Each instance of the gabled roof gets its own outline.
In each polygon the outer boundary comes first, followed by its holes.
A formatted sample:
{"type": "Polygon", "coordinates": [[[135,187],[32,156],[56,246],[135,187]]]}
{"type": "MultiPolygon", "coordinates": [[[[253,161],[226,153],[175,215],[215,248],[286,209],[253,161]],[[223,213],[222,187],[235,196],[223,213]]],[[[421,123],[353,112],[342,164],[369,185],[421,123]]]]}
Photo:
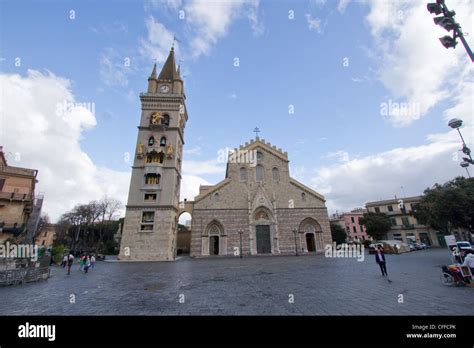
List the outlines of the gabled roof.
{"type": "Polygon", "coordinates": [[[213,188],[208,191],[195,197],[194,202],[197,202],[210,195],[221,188],[228,184],[231,181],[230,178],[227,178],[223,180],[215,185],[209,185],[213,188]]]}
{"type": "Polygon", "coordinates": [[[324,201],[324,202],[326,201],[324,196],[318,193],[312,189],[308,187],[294,179],[290,177],[290,183],[307,192],[311,194],[324,201]]]}
{"type": "Polygon", "coordinates": [[[288,162],[288,156],[287,152],[283,152],[281,148],[277,148],[276,146],[271,144],[270,142],[266,142],[265,139],[261,139],[257,136],[256,139],[251,139],[250,142],[246,142],[245,145],[240,145],[240,146],[237,150],[252,150],[257,148],[260,147],[264,149],[273,154],[284,161],[288,162]]]}

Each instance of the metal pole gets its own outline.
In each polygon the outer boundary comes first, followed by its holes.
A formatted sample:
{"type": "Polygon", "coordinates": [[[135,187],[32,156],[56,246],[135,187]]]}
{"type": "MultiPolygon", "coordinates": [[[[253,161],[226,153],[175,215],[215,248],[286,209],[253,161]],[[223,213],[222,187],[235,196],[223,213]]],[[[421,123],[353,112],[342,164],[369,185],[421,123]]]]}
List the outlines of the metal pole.
{"type": "MultiPolygon", "coordinates": [[[[463,144],[463,148],[466,147],[467,149],[467,144],[466,144],[462,135],[459,128],[459,127],[455,129],[457,129],[463,144]]],[[[468,155],[471,161],[473,160],[471,154],[469,153],[468,155]]]]}
{"type": "MultiPolygon", "coordinates": [[[[455,33],[453,39],[454,37],[455,40],[456,36],[460,38],[462,43],[472,62],[474,62],[474,58],[473,53],[465,39],[463,34],[459,28],[459,24],[455,22],[454,21],[455,25],[454,32],[455,33]]],[[[449,17],[455,20],[451,17],[454,17],[455,13],[453,12],[451,13],[447,7],[447,6],[444,1],[444,0],[440,2],[440,3],[443,9],[443,14],[445,17],[449,17]]]]}
{"type": "Polygon", "coordinates": [[[469,178],[471,178],[470,174],[467,167],[465,168],[469,178]]]}
{"type": "Polygon", "coordinates": [[[465,39],[463,33],[458,29],[460,28],[456,28],[458,36],[460,39],[464,47],[470,58],[473,63],[474,61],[474,57],[473,53],[465,39]]]}
{"type": "Polygon", "coordinates": [[[240,238],[240,258],[242,258],[242,230],[239,230],[240,238]]]}

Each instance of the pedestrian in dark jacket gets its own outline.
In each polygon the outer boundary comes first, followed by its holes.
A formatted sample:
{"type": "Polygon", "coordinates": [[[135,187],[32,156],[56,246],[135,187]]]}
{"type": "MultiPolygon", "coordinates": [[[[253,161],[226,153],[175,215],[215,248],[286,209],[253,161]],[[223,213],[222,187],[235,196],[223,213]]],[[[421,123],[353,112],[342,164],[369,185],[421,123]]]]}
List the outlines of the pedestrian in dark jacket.
{"type": "Polygon", "coordinates": [[[375,258],[376,262],[379,266],[381,270],[383,276],[388,276],[386,267],[386,263],[385,256],[383,250],[384,249],[380,246],[376,249],[375,258]]]}

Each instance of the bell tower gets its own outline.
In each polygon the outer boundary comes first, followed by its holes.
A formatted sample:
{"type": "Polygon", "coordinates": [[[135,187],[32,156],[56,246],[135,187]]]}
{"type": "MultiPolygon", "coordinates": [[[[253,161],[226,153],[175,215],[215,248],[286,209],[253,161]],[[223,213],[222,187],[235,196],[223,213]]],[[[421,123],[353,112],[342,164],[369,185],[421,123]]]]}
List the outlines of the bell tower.
{"type": "Polygon", "coordinates": [[[185,102],[184,86],[179,67],[176,70],[174,48],[172,48],[157,78],[156,63],[148,80],[148,92],[140,94],[141,106],[141,114],[135,154],[133,160],[132,173],[119,256],[119,260],[142,261],[175,261],[176,254],[178,219],[178,208],[181,178],[181,172],[184,137],[184,129],[188,118],[185,102]]]}

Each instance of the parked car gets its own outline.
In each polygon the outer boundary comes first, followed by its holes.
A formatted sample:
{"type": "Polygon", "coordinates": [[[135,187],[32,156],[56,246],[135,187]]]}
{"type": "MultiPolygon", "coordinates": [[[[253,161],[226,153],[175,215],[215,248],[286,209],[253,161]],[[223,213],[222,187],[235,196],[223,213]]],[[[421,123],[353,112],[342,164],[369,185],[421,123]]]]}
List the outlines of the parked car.
{"type": "Polygon", "coordinates": [[[420,243],[422,249],[427,249],[429,246],[424,243],[420,243]]]}
{"type": "Polygon", "coordinates": [[[465,251],[470,250],[468,251],[473,251],[473,249],[471,245],[468,241],[459,241],[455,243],[459,251],[465,251]]]}
{"type": "Polygon", "coordinates": [[[409,245],[410,251],[414,251],[418,249],[416,247],[415,244],[411,243],[410,243],[409,245]]]}

